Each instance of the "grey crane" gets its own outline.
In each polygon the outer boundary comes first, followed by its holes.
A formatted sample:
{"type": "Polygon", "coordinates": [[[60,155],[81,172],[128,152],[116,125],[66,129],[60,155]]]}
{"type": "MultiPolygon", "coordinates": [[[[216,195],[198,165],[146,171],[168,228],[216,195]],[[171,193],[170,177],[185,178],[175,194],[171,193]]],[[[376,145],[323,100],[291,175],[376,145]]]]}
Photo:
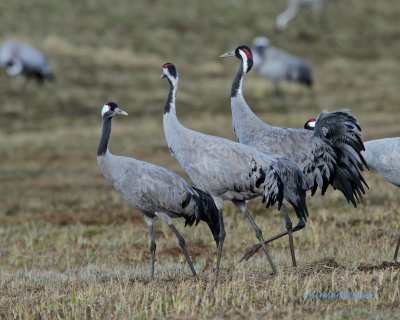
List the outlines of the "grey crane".
{"type": "Polygon", "coordinates": [[[97,159],[100,169],[104,176],[122,195],[129,204],[143,213],[149,230],[150,250],[151,255],[150,262],[150,278],[154,280],[154,269],[156,245],[153,227],[153,221],[156,217],[167,224],[178,239],[180,246],[194,276],[197,277],[194,267],[186,248],[185,241],[172,222],[172,218],[181,217],[185,219],[185,225],[192,225],[202,220],[207,223],[218,245],[219,226],[219,212],[212,198],[208,193],[187,184],[185,180],[176,174],[162,167],[128,157],[112,155],[107,147],[111,132],[111,121],[114,115],[127,115],[127,113],[121,110],[115,102],[109,102],[103,106],[102,111],[103,126],[102,133],[97,153],[97,159]]]}
{"type": "Polygon", "coordinates": [[[253,55],[253,66],[255,71],[261,76],[272,81],[274,85],[276,95],[281,97],[280,84],[283,81],[288,81],[298,83],[310,87],[313,85],[312,69],[310,63],[281,49],[272,46],[270,40],[265,37],[257,37],[253,39],[251,47],[253,55]]]}
{"type": "MultiPolygon", "coordinates": [[[[306,220],[308,213],[305,199],[307,186],[302,171],[296,163],[283,156],[278,156],[262,153],[251,147],[222,138],[201,133],[184,127],[177,118],[175,102],[179,78],[177,69],[172,63],[165,63],[163,67],[163,77],[167,77],[169,84],[169,93],[166,101],[163,118],[164,131],[167,143],[173,155],[196,185],[212,194],[221,213],[221,219],[224,201],[230,201],[238,207],[248,219],[254,230],[256,235],[274,273],[276,273],[276,268],[273,262],[261,231],[247,209],[247,201],[255,197],[262,196],[267,208],[277,203],[280,210],[285,198],[293,207],[299,219],[306,220]]],[[[225,234],[221,234],[220,238],[221,250],[225,234]]],[[[294,260],[293,242],[291,238],[291,253],[294,260]]]]}
{"type": "MultiPolygon", "coordinates": [[[[374,170],[381,176],[390,183],[400,188],[400,137],[393,137],[367,141],[364,144],[366,149],[362,153],[363,156],[370,169],[374,170]]],[[[311,118],[305,123],[304,128],[308,130],[314,130],[316,121],[316,118],[311,118]]],[[[397,260],[400,246],[400,235],[395,249],[394,258],[395,262],[397,260]]]]}
{"type": "Polygon", "coordinates": [[[285,29],[287,25],[298,13],[301,8],[309,8],[315,11],[320,11],[326,3],[326,0],[288,0],[288,5],[284,12],[278,15],[276,19],[275,26],[276,30],[281,31],[285,29]]]}
{"type": "MultiPolygon", "coordinates": [[[[341,191],[349,202],[356,206],[357,202],[361,201],[364,190],[363,184],[367,185],[360,172],[366,164],[361,153],[364,148],[360,135],[361,128],[355,118],[345,111],[323,112],[319,116],[314,133],[303,129],[282,128],[269,125],[265,123],[253,113],[243,97],[242,87],[244,75],[251,70],[253,62],[251,49],[243,45],[238,47],[233,51],[224,54],[219,57],[236,57],[242,61],[233,82],[231,90],[231,107],[234,131],[240,143],[253,147],[264,153],[272,153],[286,156],[298,163],[307,179],[307,184],[313,195],[319,186],[323,195],[330,185],[341,191]]],[[[259,249],[259,245],[255,245],[242,257],[247,259],[259,249]]],[[[287,230],[270,240],[276,239],[287,234],[287,230]]],[[[300,230],[306,225],[302,222],[294,231],[300,230]]]]}
{"type": "Polygon", "coordinates": [[[7,40],[0,45],[0,66],[5,67],[7,73],[11,76],[23,75],[27,78],[34,78],[40,83],[47,79],[54,79],[54,75],[47,58],[43,53],[29,44],[21,41],[7,40]]]}

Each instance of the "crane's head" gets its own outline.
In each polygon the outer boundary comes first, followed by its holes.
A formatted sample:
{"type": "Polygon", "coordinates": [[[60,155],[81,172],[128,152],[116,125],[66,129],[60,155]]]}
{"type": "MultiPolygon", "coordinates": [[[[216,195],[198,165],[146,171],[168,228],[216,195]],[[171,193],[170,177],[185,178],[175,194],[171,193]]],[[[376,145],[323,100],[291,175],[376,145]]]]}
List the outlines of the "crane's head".
{"type": "Polygon", "coordinates": [[[268,38],[264,37],[257,37],[253,39],[251,47],[257,54],[262,55],[263,55],[270,45],[270,41],[268,38]]]}
{"type": "Polygon", "coordinates": [[[304,129],[309,130],[313,130],[315,129],[316,119],[314,118],[310,118],[304,125],[304,129]]]}
{"type": "Polygon", "coordinates": [[[102,109],[101,114],[103,118],[111,118],[116,115],[127,115],[129,114],[119,108],[116,102],[109,102],[105,104],[102,109]]]}
{"type": "Polygon", "coordinates": [[[178,72],[174,64],[167,62],[162,67],[163,72],[161,76],[160,75],[160,79],[166,78],[171,82],[175,84],[177,84],[176,83],[178,79],[178,72]]]}
{"type": "Polygon", "coordinates": [[[246,73],[250,71],[253,65],[253,56],[251,51],[250,48],[244,45],[240,45],[234,50],[223,54],[219,56],[220,58],[235,57],[236,57],[241,60],[243,64],[243,68],[246,73]]]}

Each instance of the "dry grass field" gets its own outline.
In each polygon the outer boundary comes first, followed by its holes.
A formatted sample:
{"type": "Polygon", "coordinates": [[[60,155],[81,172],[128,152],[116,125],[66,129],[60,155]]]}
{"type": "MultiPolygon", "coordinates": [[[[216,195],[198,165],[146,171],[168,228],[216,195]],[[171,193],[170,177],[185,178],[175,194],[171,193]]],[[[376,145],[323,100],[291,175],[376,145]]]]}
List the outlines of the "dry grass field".
{"type": "MultiPolygon", "coordinates": [[[[238,263],[245,249],[256,242],[253,230],[236,208],[228,204],[225,211],[227,237],[225,242],[220,283],[212,297],[209,293],[215,259],[215,247],[206,225],[186,229],[178,219],[176,225],[185,238],[200,279],[194,282],[176,240],[166,225],[156,222],[156,281],[149,282],[147,229],[140,212],[131,209],[101,175],[96,162],[96,151],[101,128],[100,109],[105,102],[115,99],[130,117],[115,118],[110,146],[113,153],[126,155],[165,166],[185,176],[176,160],[171,157],[165,145],[162,127],[162,111],[167,92],[167,82],[159,80],[162,64],[170,60],[179,67],[181,83],[177,101],[179,114],[184,124],[197,130],[234,139],[232,131],[229,92],[238,61],[218,61],[218,55],[240,44],[249,44],[254,36],[267,35],[275,44],[313,61],[316,83],[312,91],[292,84],[284,84],[285,100],[280,102],[274,100],[272,86],[251,72],[245,81],[245,96],[257,114],[270,123],[282,126],[301,127],[307,119],[324,109],[351,108],[363,127],[364,140],[399,135],[400,31],[398,27],[400,8],[396,0],[364,1],[337,0],[328,4],[320,17],[303,11],[282,34],[273,33],[274,18],[284,7],[284,1],[241,0],[215,1],[127,1],[86,0],[82,1],[0,1],[1,38],[14,37],[28,41],[48,54],[56,74],[56,81],[40,87],[31,82],[23,94],[21,79],[0,74],[0,319],[209,319],[291,318],[324,319],[400,319],[400,265],[392,262],[394,247],[400,228],[400,191],[372,172],[365,173],[370,188],[365,197],[365,204],[356,209],[347,204],[339,193],[331,190],[325,198],[318,195],[308,199],[310,218],[306,229],[294,235],[299,268],[292,269],[287,237],[270,245],[271,254],[280,272],[272,277],[266,260],[260,253],[248,262],[238,263]],[[363,294],[363,298],[319,298],[305,295],[316,293],[363,294]]],[[[257,199],[249,203],[266,238],[282,230],[285,222],[276,209],[265,210],[257,199]]]]}

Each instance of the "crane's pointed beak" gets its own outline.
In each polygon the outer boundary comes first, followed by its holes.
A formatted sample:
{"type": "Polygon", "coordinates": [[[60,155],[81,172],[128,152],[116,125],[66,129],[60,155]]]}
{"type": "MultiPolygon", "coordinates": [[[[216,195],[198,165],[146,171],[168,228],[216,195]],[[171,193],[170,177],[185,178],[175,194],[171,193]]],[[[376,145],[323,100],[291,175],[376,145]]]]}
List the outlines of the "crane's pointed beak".
{"type": "Polygon", "coordinates": [[[235,57],[236,55],[235,56],[235,52],[234,50],[229,52],[228,52],[220,55],[219,58],[235,57]]]}
{"type": "Polygon", "coordinates": [[[118,115],[128,115],[128,113],[124,111],[119,108],[115,108],[114,113],[118,115]]]}
{"type": "Polygon", "coordinates": [[[160,77],[160,79],[162,79],[166,77],[165,73],[164,75],[163,73],[160,77]]]}

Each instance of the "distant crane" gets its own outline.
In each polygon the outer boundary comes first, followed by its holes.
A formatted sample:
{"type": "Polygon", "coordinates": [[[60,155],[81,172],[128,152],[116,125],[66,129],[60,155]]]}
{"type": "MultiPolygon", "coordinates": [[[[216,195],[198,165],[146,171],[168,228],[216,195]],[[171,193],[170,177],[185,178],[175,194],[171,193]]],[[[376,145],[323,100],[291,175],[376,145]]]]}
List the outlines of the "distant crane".
{"type": "Polygon", "coordinates": [[[150,266],[150,278],[154,280],[154,270],[156,243],[154,238],[153,221],[156,217],[168,224],[177,238],[192,272],[193,276],[197,277],[194,267],[186,248],[185,241],[172,222],[172,218],[181,217],[185,219],[185,225],[192,225],[202,220],[207,223],[218,246],[218,237],[220,229],[224,227],[219,224],[219,212],[211,196],[198,188],[194,188],[187,184],[183,178],[165,168],[131,158],[112,155],[108,149],[108,143],[111,133],[111,120],[116,115],[127,115],[127,113],[121,110],[115,102],[109,102],[102,107],[103,126],[102,133],[97,153],[97,159],[100,169],[104,176],[122,195],[129,204],[143,213],[149,229],[150,251],[151,255],[150,266]]]}
{"type": "Polygon", "coordinates": [[[276,94],[277,96],[281,96],[279,84],[283,81],[288,81],[298,83],[312,88],[313,82],[312,69],[310,63],[309,63],[302,59],[278,48],[271,46],[269,38],[263,37],[256,37],[252,42],[253,64],[254,70],[261,76],[272,81],[274,85],[276,94]]]}
{"type": "Polygon", "coordinates": [[[310,8],[314,11],[320,11],[326,3],[326,0],[287,0],[288,4],[286,10],[277,16],[276,20],[275,25],[276,30],[283,31],[286,27],[289,22],[297,15],[298,11],[302,8],[310,8]]]}
{"type": "Polygon", "coordinates": [[[32,78],[36,79],[38,83],[43,83],[45,79],[50,80],[54,79],[54,75],[47,58],[43,53],[29,44],[24,42],[12,40],[8,40],[0,44],[0,66],[5,67],[7,73],[11,76],[24,75],[27,79],[32,78]]]}
{"type": "MultiPolygon", "coordinates": [[[[360,152],[364,149],[360,134],[361,129],[356,119],[344,111],[328,112],[321,113],[316,124],[315,133],[302,129],[282,128],[268,125],[255,115],[244,99],[242,89],[244,75],[251,70],[253,63],[252,51],[247,46],[241,45],[234,50],[220,56],[221,58],[230,57],[237,57],[241,62],[232,84],[231,93],[231,106],[234,131],[241,144],[248,145],[266,154],[276,154],[285,156],[298,163],[306,178],[307,184],[313,195],[319,187],[324,195],[329,185],[341,191],[348,201],[355,206],[362,197],[364,190],[363,184],[367,185],[360,172],[366,164],[360,152]]],[[[261,248],[258,244],[248,250],[242,259],[247,259],[261,248]]],[[[268,240],[272,241],[287,234],[288,230],[268,240]]],[[[304,228],[305,224],[300,221],[294,232],[304,228]]]]}
{"type": "MultiPolygon", "coordinates": [[[[198,187],[207,191],[213,196],[218,208],[221,212],[221,219],[224,200],[232,201],[243,213],[247,218],[252,226],[274,273],[276,273],[276,269],[263,238],[262,232],[247,209],[247,201],[260,195],[268,208],[278,202],[278,209],[281,209],[284,197],[292,205],[299,219],[306,220],[308,213],[305,199],[307,186],[302,172],[296,163],[285,157],[262,153],[251,147],[222,138],[208,135],[188,129],[181,124],[177,117],[175,104],[179,78],[177,68],[171,63],[165,63],[163,67],[163,78],[167,78],[169,85],[169,93],[165,104],[163,120],[165,136],[172,155],[176,158],[185,171],[198,187]]],[[[221,252],[225,234],[221,234],[219,239],[221,252]]],[[[292,239],[290,234],[292,259],[295,259],[292,239]]]]}
{"type": "MultiPolygon", "coordinates": [[[[378,172],[382,177],[395,186],[400,187],[400,137],[394,137],[392,138],[387,138],[367,141],[364,143],[365,149],[362,154],[368,165],[372,169],[378,172]]],[[[314,130],[316,121],[316,118],[311,118],[305,123],[304,128],[308,130],[314,130]]],[[[394,255],[394,260],[396,261],[398,256],[400,245],[400,236],[399,236],[394,255]]]]}

